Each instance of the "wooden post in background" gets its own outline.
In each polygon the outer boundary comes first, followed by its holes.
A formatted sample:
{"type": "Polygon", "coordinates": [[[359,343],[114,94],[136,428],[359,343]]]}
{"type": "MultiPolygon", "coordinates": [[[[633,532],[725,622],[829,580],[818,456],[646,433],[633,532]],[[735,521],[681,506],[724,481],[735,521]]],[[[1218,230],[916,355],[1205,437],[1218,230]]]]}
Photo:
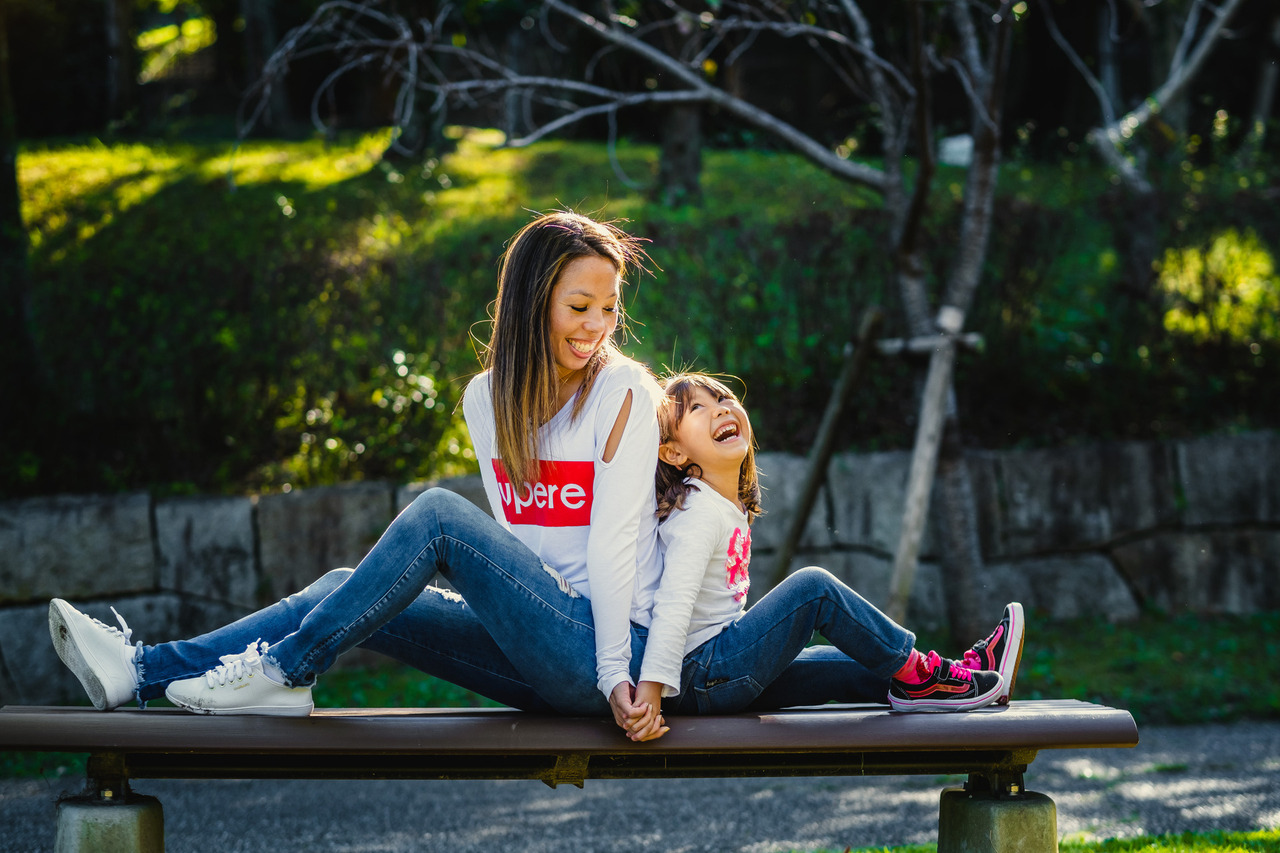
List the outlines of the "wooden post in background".
{"type": "Polygon", "coordinates": [[[824,480],[834,444],[837,425],[849,399],[862,378],[883,322],[883,312],[877,307],[871,307],[864,312],[856,341],[846,344],[843,365],[819,427],[810,455],[804,480],[792,514],[786,535],[775,559],[772,586],[776,586],[787,575],[790,562],[796,551],[818,491],[824,480]]]}
{"type": "Polygon", "coordinates": [[[886,613],[900,624],[904,623],[917,563],[946,415],[947,397],[951,382],[957,344],[956,337],[963,325],[963,312],[951,306],[945,306],[939,311],[937,323],[940,333],[936,338],[922,397],[921,417],[919,422],[909,475],[899,544],[896,550],[886,613]]]}

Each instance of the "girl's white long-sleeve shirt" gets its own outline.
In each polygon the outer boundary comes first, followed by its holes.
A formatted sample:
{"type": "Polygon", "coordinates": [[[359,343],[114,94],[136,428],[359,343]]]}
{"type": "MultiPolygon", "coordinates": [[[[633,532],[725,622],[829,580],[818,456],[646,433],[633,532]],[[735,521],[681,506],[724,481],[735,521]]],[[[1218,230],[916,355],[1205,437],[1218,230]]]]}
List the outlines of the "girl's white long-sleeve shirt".
{"type": "Polygon", "coordinates": [[[464,395],[464,414],[494,517],[591,603],[595,632],[598,687],[607,698],[618,683],[630,680],[630,621],[646,625],[662,569],[656,530],[654,478],[658,445],[656,406],[663,393],[649,372],[640,364],[616,354],[598,373],[582,411],[573,419],[571,401],[540,429],[539,475],[533,483],[511,485],[495,452],[495,419],[488,371],[473,378],[464,395]],[[603,451],[629,392],[632,397],[630,412],[619,446],[609,463],[602,460],[603,451]]]}
{"type": "Polygon", "coordinates": [[[682,509],[675,511],[658,527],[664,566],[651,617],[640,680],[663,683],[663,697],[679,694],[683,656],[717,635],[744,612],[749,583],[750,539],[749,517],[736,503],[725,498],[704,482],[690,478],[693,487],[682,509]]]}

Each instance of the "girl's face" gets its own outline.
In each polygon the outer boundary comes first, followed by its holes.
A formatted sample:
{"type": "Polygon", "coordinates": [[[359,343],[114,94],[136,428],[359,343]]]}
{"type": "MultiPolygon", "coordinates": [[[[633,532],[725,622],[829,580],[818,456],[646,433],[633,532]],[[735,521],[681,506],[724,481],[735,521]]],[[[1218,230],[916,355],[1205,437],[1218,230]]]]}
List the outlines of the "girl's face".
{"type": "Polygon", "coordinates": [[[746,411],[734,396],[700,386],[694,389],[677,425],[673,438],[665,444],[662,451],[665,460],[683,469],[690,462],[697,464],[706,477],[718,474],[731,475],[735,482],[751,444],[751,429],[746,411]]]}
{"type": "Polygon", "coordinates": [[[587,255],[575,258],[564,266],[552,291],[549,307],[549,329],[554,357],[561,380],[567,381],[584,368],[615,331],[618,322],[619,278],[617,271],[610,261],[598,255],[587,255]]]}

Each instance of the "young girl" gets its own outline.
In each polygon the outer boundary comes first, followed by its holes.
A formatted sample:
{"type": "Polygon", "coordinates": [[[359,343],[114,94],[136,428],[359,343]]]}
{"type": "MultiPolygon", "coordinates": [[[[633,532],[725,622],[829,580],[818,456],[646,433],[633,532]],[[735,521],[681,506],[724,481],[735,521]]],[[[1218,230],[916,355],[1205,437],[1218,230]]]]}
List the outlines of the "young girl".
{"type": "Polygon", "coordinates": [[[813,566],[791,574],[749,610],[744,608],[749,584],[750,522],[761,510],[751,426],[746,412],[727,386],[703,373],[674,375],[665,382],[666,398],[658,413],[661,440],[656,485],[665,568],[654,603],[636,702],[666,703],[666,710],[678,713],[727,713],[751,706],[848,701],[886,701],[898,711],[964,711],[1007,700],[1016,674],[1024,631],[1021,605],[1010,603],[994,634],[977,643],[960,663],[914,649],[915,637],[829,573],[813,566]],[[835,647],[806,647],[817,630],[835,647]],[[769,686],[785,680],[785,692],[769,686]]]}
{"type": "Polygon", "coordinates": [[[449,491],[429,489],[399,515],[357,568],[333,570],[297,594],[211,633],[185,641],[129,646],[130,631],[111,628],[56,598],[50,605],[50,629],[55,647],[100,710],[164,695],[182,708],[209,714],[307,715],[312,709],[311,687],[341,653],[361,645],[515,707],[572,714],[609,714],[633,736],[648,736],[662,724],[657,705],[634,705],[633,660],[639,660],[644,635],[633,626],[646,613],[661,570],[652,475],[657,460],[659,387],[645,367],[621,355],[612,342],[621,317],[621,283],[644,257],[638,241],[615,227],[569,212],[555,212],[533,220],[514,237],[501,263],[494,323],[484,370],[467,388],[463,407],[494,518],[449,491]],[[426,585],[439,572],[461,595],[426,585]]]}

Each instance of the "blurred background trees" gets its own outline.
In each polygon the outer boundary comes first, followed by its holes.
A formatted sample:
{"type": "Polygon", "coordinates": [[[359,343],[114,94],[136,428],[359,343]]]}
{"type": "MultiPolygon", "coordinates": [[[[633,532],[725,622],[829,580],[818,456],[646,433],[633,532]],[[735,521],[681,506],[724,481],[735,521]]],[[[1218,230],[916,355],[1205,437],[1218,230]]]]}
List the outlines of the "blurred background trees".
{"type": "MultiPolygon", "coordinates": [[[[302,49],[273,77],[270,55],[321,7],[301,0],[2,0],[0,82],[0,159],[6,408],[0,486],[5,495],[140,488],[219,490],[272,489],[357,477],[418,478],[468,469],[456,395],[476,364],[471,337],[492,295],[495,256],[529,209],[566,205],[630,219],[663,270],[630,296],[634,352],[656,366],[690,364],[736,373],[747,385],[766,449],[806,451],[849,338],[867,304],[887,306],[890,337],[929,323],[970,240],[963,235],[966,169],[943,160],[925,175],[932,154],[976,138],[960,43],[936,4],[922,4],[932,73],[929,120],[900,135],[881,102],[849,93],[870,83],[830,60],[850,48],[818,35],[847,4],[615,3],[616,24],[699,71],[705,81],[814,140],[825,153],[799,156],[778,136],[714,100],[655,103],[594,113],[524,149],[494,148],[592,103],[587,94],[505,85],[451,99],[446,113],[430,113],[439,89],[415,88],[415,111],[406,114],[394,44],[374,59],[302,49]],[[919,289],[933,309],[914,312],[900,286],[901,234],[876,187],[829,178],[840,169],[899,170],[905,199],[924,186],[918,230],[930,252],[916,261],[919,289]],[[761,27],[721,36],[705,22],[758,7],[816,31],[809,36],[761,27]]],[[[1274,120],[1277,14],[1272,2],[1041,0],[970,5],[974,19],[1008,18],[1007,83],[992,138],[1000,154],[990,201],[992,228],[965,326],[984,335],[985,352],[957,354],[955,406],[967,446],[996,447],[1175,437],[1219,430],[1275,428],[1278,219],[1274,120]],[[1178,58],[1233,5],[1216,46],[1181,94],[1113,140],[1109,162],[1095,140],[1158,91],[1178,58]],[[1126,170],[1140,175],[1148,190],[1135,196],[1126,170]]],[[[531,2],[385,2],[374,8],[407,22],[420,43],[429,25],[454,55],[438,57],[440,80],[455,79],[486,55],[527,77],[583,77],[608,92],[670,92],[673,71],[610,47],[531,2]]],[[[911,447],[918,418],[916,364],[881,361],[842,430],[846,448],[911,447]]],[[[912,4],[864,6],[879,56],[911,80],[912,4]]],[[[568,5],[605,19],[600,3],[568,5]]]]}

